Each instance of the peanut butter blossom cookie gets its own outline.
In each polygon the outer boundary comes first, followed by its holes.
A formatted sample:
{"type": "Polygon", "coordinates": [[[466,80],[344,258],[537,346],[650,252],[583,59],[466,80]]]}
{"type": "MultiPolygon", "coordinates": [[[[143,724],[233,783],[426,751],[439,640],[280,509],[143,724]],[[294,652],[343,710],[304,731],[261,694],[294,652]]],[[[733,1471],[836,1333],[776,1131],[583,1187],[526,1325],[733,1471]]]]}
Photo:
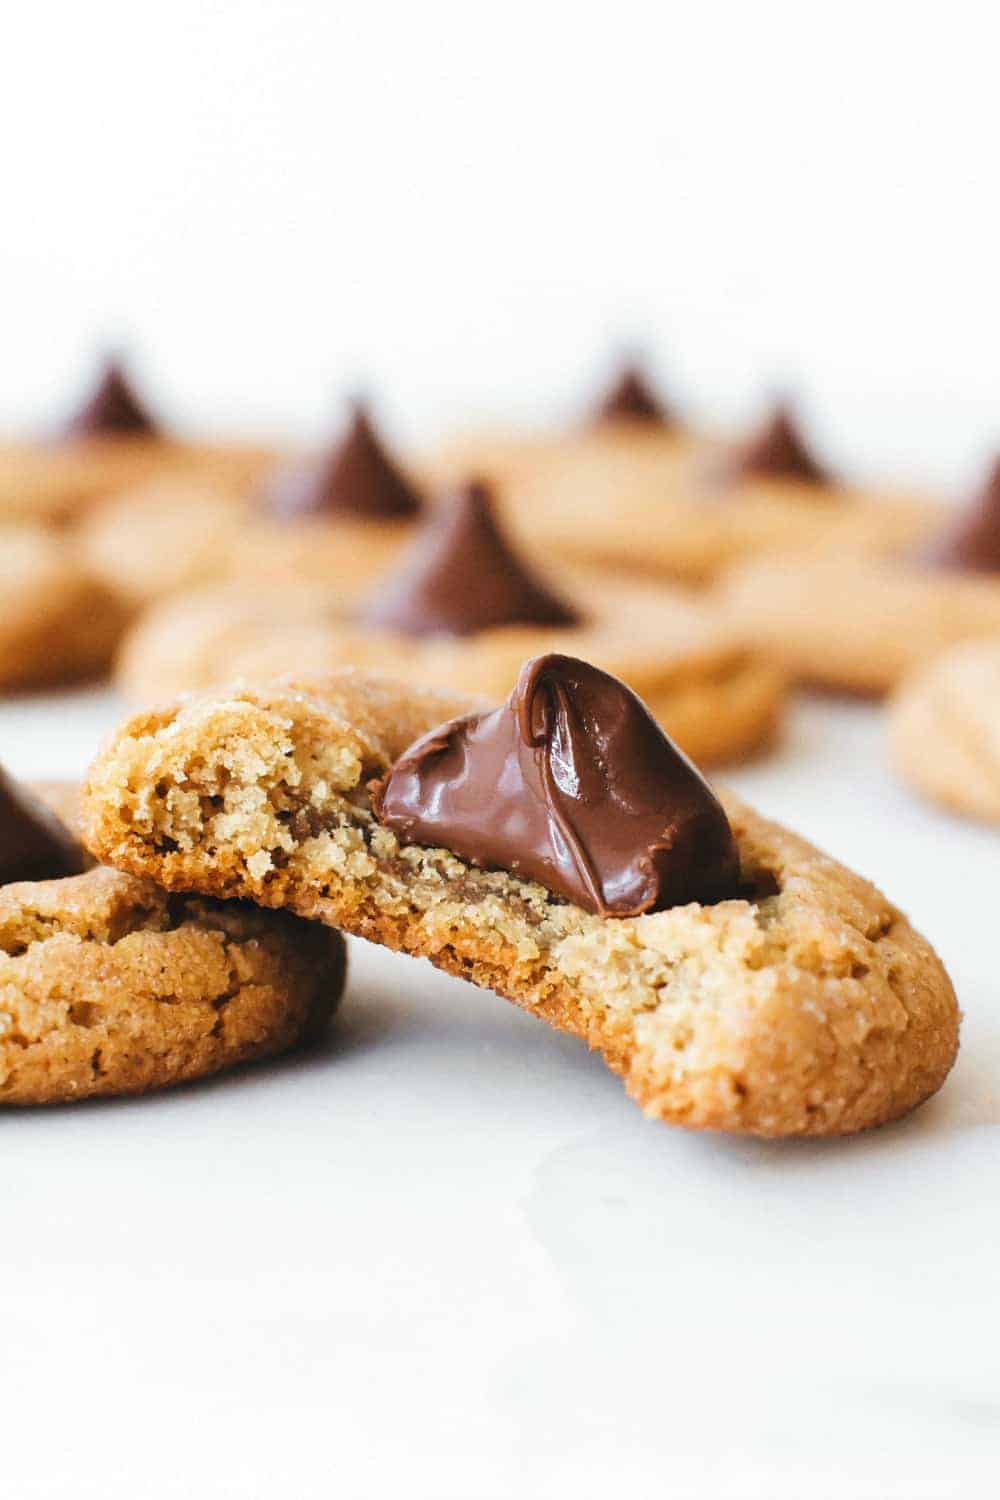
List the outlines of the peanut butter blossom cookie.
{"type": "Polygon", "coordinates": [[[148,701],[241,678],[260,682],[290,673],[313,676],[350,664],[402,673],[415,682],[443,685],[496,700],[509,693],[525,657],[554,649],[585,657],[630,682],[687,752],[712,762],[745,756],[773,740],[786,702],[784,675],[699,602],[662,586],[622,583],[608,574],[564,569],[551,581],[520,555],[501,526],[488,489],[475,482],[461,488],[426,521],[403,558],[360,609],[352,611],[339,585],[209,590],[169,600],[142,620],[128,638],[119,660],[119,679],[132,696],[148,701]]]}
{"type": "Polygon", "coordinates": [[[600,400],[594,414],[594,424],[599,428],[624,424],[665,431],[678,426],[675,416],[654,388],[651,379],[641,365],[635,362],[627,362],[600,400]]]}
{"type": "Polygon", "coordinates": [[[891,691],[909,673],[955,644],[1000,635],[1000,464],[996,464],[982,488],[931,543],[906,558],[877,561],[849,553],[817,560],[799,556],[756,561],[733,570],[715,595],[718,604],[735,627],[766,650],[800,680],[844,691],[876,695],[891,691]]]}
{"type": "Polygon", "coordinates": [[[278,472],[265,488],[265,497],[273,513],[284,518],[325,517],[353,517],[371,521],[408,519],[417,516],[423,508],[423,497],[390,454],[375,429],[367,409],[361,402],[354,402],[346,432],[313,460],[278,472]]]}
{"type": "MultiPolygon", "coordinates": [[[[40,1104],[146,1091],[198,1078],[237,1064],[272,1056],[321,1034],[343,991],[346,951],[340,935],[289,916],[186,894],[173,897],[149,880],[92,865],[81,844],[41,798],[0,771],[0,1104],[40,1104]]],[[[46,795],[63,809],[72,800],[65,789],[53,788],[46,795]]]]}
{"type": "Polygon", "coordinates": [[[636,420],[595,424],[588,434],[521,474],[504,495],[509,515],[553,555],[586,565],[602,564],[637,573],[695,583],[709,582],[743,559],[792,553],[818,556],[849,551],[860,557],[890,555],[925,541],[939,522],[939,509],[924,499],[844,484],[813,454],[790,407],[781,404],[748,439],[731,448],[708,442],[675,425],[636,420]]]}
{"type": "Polygon", "coordinates": [[[770,1136],[840,1134],[894,1119],[938,1089],[955,1059],[959,1014],[951,983],[931,947],[872,885],[727,794],[713,793],[625,686],[583,662],[556,656],[527,664],[505,706],[487,711],[368,674],[344,672],[316,685],[243,689],[141,715],[124,725],[93,765],[84,794],[84,822],[92,848],[119,867],[174,889],[284,908],[416,956],[506,997],[599,1050],[647,1115],[667,1122],[770,1136]]]}

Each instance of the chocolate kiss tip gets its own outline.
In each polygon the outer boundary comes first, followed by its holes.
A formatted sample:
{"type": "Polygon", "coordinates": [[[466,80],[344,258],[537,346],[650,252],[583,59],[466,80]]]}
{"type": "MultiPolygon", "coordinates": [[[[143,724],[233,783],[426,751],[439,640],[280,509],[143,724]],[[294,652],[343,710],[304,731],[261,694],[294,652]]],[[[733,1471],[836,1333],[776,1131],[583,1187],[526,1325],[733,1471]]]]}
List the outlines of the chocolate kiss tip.
{"type": "Polygon", "coordinates": [[[379,520],[411,519],[424,508],[421,496],[391,458],[375,430],[365,401],[359,397],[350,400],[350,418],[345,433],[315,461],[275,477],[266,496],[271,509],[283,517],[311,516],[340,516],[379,520]]]}
{"type": "Polygon", "coordinates": [[[940,538],[929,547],[923,560],[934,566],[972,572],[1000,574],[1000,457],[993,463],[983,486],[969,505],[964,508],[940,538]]]}
{"type": "Polygon", "coordinates": [[[627,366],[599,404],[595,416],[597,422],[631,421],[667,427],[672,425],[671,414],[657,396],[647,378],[637,366],[627,366]]]}
{"type": "Polygon", "coordinates": [[[711,902],[737,894],[740,869],[738,849],[725,812],[697,770],[662,731],[638,697],[617,679],[582,661],[552,653],[526,662],[509,699],[499,709],[449,722],[413,743],[374,790],[373,803],[377,817],[404,842],[444,848],[485,869],[502,869],[541,885],[585,910],[607,917],[635,916],[694,901],[711,902]]]}
{"type": "Polygon", "coordinates": [[[54,879],[80,873],[86,868],[87,860],[83,848],[59,819],[27,788],[21,785],[0,768],[0,885],[17,881],[54,879]]]}
{"type": "Polygon", "coordinates": [[[153,435],[158,432],[158,425],[137,394],[120,362],[110,358],[105,364],[97,384],[92,393],[67,424],[67,435],[80,437],[110,435],[130,436],[153,435]]]}
{"type": "Polygon", "coordinates": [[[515,552],[497,524],[489,488],[479,480],[468,483],[428,521],[412,545],[398,572],[385,582],[362,616],[363,622],[375,628],[416,636],[464,636],[507,625],[570,626],[579,622],[578,614],[543,583],[515,552]]]}
{"type": "Polygon", "coordinates": [[[796,479],[819,485],[830,483],[830,475],[809,450],[791,410],[786,404],[780,404],[757,434],[736,450],[731,468],[732,478],[783,478],[796,479]]]}

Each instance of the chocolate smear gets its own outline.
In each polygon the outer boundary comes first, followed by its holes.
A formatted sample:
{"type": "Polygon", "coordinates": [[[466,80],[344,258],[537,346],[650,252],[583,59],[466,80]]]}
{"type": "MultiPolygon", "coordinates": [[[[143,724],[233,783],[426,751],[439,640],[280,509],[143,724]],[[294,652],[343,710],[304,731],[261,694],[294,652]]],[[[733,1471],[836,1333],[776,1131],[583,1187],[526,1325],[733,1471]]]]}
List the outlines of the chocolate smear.
{"type": "Polygon", "coordinates": [[[1000,575],[1000,457],[993,464],[985,483],[970,505],[963,510],[948,529],[930,547],[922,559],[931,565],[965,571],[1000,575]]]}
{"type": "Polygon", "coordinates": [[[498,709],[449,722],[413,743],[373,791],[375,815],[404,842],[445,848],[480,868],[509,870],[600,916],[633,916],[691,902],[709,902],[738,894],[740,865],[737,845],[723,809],[700,774],[658,726],[640,699],[620,681],[583,661],[552,653],[527,662],[509,699],[498,709]]]}
{"type": "Polygon", "coordinates": [[[597,407],[594,419],[598,424],[624,421],[669,428],[674,425],[673,415],[653,390],[649,380],[638,366],[631,364],[625,367],[597,407]]]}
{"type": "Polygon", "coordinates": [[[793,413],[786,403],[777,406],[770,417],[758,432],[735,450],[728,467],[728,477],[733,480],[760,478],[786,478],[821,485],[830,485],[831,476],[810,451],[800,431],[793,413]]]}
{"type": "Polygon", "coordinates": [[[414,636],[463,636],[506,625],[570,626],[579,622],[578,614],[550,590],[515,552],[499,527],[488,486],[475,480],[466,485],[427,522],[403,560],[398,572],[384,583],[361,617],[364,625],[414,636]]]}
{"type": "Polygon", "coordinates": [[[378,435],[364,405],[356,401],[346,433],[318,459],[275,476],[264,496],[273,513],[286,518],[316,516],[352,516],[372,520],[413,518],[424,508],[421,496],[391,458],[378,435]]]}
{"type": "Polygon", "coordinates": [[[0,767],[0,884],[22,881],[48,880],[81,873],[89,864],[84,849],[60,820],[34,793],[16,781],[0,767]]]}
{"type": "Polygon", "coordinates": [[[159,434],[159,426],[139,397],[120,362],[111,357],[105,363],[96,386],[91,394],[65,426],[66,435],[72,437],[128,436],[154,436],[159,434]]]}

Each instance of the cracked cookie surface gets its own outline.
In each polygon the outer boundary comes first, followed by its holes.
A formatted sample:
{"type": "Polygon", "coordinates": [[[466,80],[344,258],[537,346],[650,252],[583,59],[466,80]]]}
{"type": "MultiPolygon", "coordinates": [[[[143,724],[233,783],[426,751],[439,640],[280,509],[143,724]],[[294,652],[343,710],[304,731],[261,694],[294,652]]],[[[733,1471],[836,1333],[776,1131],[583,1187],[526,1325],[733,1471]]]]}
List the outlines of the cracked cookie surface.
{"type": "Polygon", "coordinates": [[[648,1115],[673,1123],[767,1135],[831,1135],[853,1131],[900,1116],[939,1088],[955,1057],[960,1016],[950,981],[932,949],[875,887],[787,831],[722,793],[740,851],[746,895],[711,906],[693,904],[634,918],[598,918],[505,871],[481,871],[444,849],[403,846],[374,818],[368,788],[418,735],[469,706],[362,673],[343,672],[320,683],[235,690],[133,718],[110,742],[91,769],[83,800],[85,837],[100,858],[166,885],[286,908],[419,957],[495,991],[598,1049],[648,1115]]]}
{"type": "MultiPolygon", "coordinates": [[[[343,990],[346,952],[341,935],[281,913],[193,896],[172,896],[150,881],[98,866],[82,875],[58,880],[16,883],[0,888],[0,1104],[57,1103],[97,1096],[138,1093],[195,1079],[245,1062],[276,1055],[321,1034],[343,990]]],[[[46,801],[71,803],[49,787],[46,801]]]]}

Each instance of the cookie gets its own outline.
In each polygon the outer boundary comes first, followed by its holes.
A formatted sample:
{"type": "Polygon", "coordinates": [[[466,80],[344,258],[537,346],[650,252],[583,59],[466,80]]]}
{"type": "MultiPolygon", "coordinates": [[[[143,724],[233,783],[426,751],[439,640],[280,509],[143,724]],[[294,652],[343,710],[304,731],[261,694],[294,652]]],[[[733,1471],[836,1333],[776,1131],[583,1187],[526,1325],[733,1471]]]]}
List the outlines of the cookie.
{"type": "Polygon", "coordinates": [[[774,742],[783,720],[787,696],[785,674],[698,601],[664,588],[621,583],[603,573],[561,570],[566,595],[580,611],[580,619],[564,626],[502,625],[463,637],[406,635],[394,630],[364,629],[351,622],[349,603],[338,588],[235,585],[190,593],[165,601],[131,628],[117,660],[116,681],[133,701],[148,703],[238,680],[265,681],[288,673],[316,677],[350,664],[398,673],[413,683],[440,685],[497,701],[509,691],[525,658],[553,648],[584,656],[624,679],[644,697],[668,732],[696,759],[712,764],[744,758],[774,742]]]}
{"type": "MultiPolygon", "coordinates": [[[[230,692],[135,717],[109,743],[90,770],[82,808],[89,844],[103,859],[168,886],[286,908],[419,957],[499,993],[597,1048],[649,1116],[678,1124],[767,1135],[839,1135],[897,1117],[934,1092],[949,1071],[957,1044],[958,1013],[952,986],[929,945],[872,885],[726,794],[722,798],[742,872],[740,891],[711,905],[687,904],[623,918],[598,915],[506,869],[485,870],[446,848],[409,845],[376,819],[372,792],[416,738],[456,713],[439,698],[365,674],[345,672],[321,685],[230,692]]],[[[472,799],[487,814],[491,795],[485,790],[472,799]]]]}
{"type": "Polygon", "coordinates": [[[11,692],[84,680],[105,673],[126,622],[126,612],[111,592],[87,572],[70,543],[44,527],[23,524],[0,526],[0,590],[4,603],[0,624],[0,691],[11,692]]]}
{"type": "Polygon", "coordinates": [[[150,702],[210,687],[233,675],[231,664],[242,651],[262,641],[281,640],[300,628],[320,629],[326,620],[343,621],[350,603],[339,585],[261,581],[245,579],[207,585],[169,596],[148,609],[125,635],[115,661],[114,674],[116,685],[135,702],[150,702]]]}
{"type": "Polygon", "coordinates": [[[890,704],[890,736],[894,764],[905,780],[921,793],[955,811],[986,822],[1000,824],[1000,631],[993,637],[960,645],[931,659],[902,682],[890,704]]]}
{"type": "Polygon", "coordinates": [[[331,525],[307,521],[290,524],[277,522],[260,512],[251,499],[196,472],[178,471],[108,497],[94,506],[81,520],[73,536],[88,570],[128,605],[139,608],[207,583],[245,580],[266,585],[294,586],[300,583],[337,583],[337,599],[358,601],[392,562],[411,528],[354,522],[331,525]]]}
{"type": "Polygon", "coordinates": [[[797,417],[788,402],[779,402],[759,429],[732,450],[720,463],[720,482],[735,487],[765,483],[794,487],[792,497],[804,503],[822,504],[837,501],[835,481],[831,473],[812,451],[800,429],[797,417]]]}
{"type": "Polygon", "coordinates": [[[876,696],[889,692],[909,671],[955,642],[1000,633],[1000,579],[936,571],[900,563],[876,563],[848,555],[823,559],[785,558],[747,563],[731,572],[712,597],[732,627],[775,659],[797,680],[837,691],[876,696]]]}
{"type": "Polygon", "coordinates": [[[77,788],[50,782],[33,791],[0,774],[0,1104],[36,1104],[146,1091],[194,1079],[240,1063],[277,1054],[321,1034],[343,990],[346,958],[341,936],[283,914],[186,895],[171,896],[151,882],[92,864],[71,831],[78,812],[77,788]]]}
{"type": "Polygon", "coordinates": [[[804,503],[796,485],[764,480],[729,489],[710,478],[711,456],[691,443],[675,445],[673,452],[645,452],[631,443],[618,446],[584,442],[520,482],[507,501],[513,525],[557,556],[589,565],[607,565],[696,585],[711,581],[743,558],[795,552],[817,555],[847,551],[870,557],[891,554],[919,545],[938,526],[938,508],[919,499],[842,490],[836,503],[804,503]]]}
{"type": "Polygon", "coordinates": [[[225,575],[242,527],[247,523],[248,503],[223,486],[190,475],[163,476],[104,499],[82,519],[75,536],[78,553],[93,576],[132,608],[138,608],[179,591],[225,575]]]}
{"type": "Polygon", "coordinates": [[[692,438],[656,389],[647,371],[632,359],[622,365],[581,423],[565,430],[518,432],[495,428],[454,435],[422,460],[422,471],[429,486],[436,490],[450,490],[473,479],[486,482],[506,501],[536,474],[585,446],[586,451],[598,453],[605,448],[617,453],[640,450],[651,458],[662,457],[667,465],[690,444],[692,438]]]}
{"type": "Polygon", "coordinates": [[[78,517],[93,503],[124,490],[140,487],[155,477],[177,473],[199,477],[208,484],[241,490],[253,485],[276,460],[275,450],[258,445],[183,441],[166,432],[138,394],[120,362],[113,357],[105,362],[89,394],[49,440],[0,445],[0,520],[26,519],[61,525],[78,517]]]}
{"type": "Polygon", "coordinates": [[[339,934],[290,917],[194,896],[170,896],[151,881],[98,867],[76,877],[3,886],[0,896],[0,1104],[37,1104],[150,1091],[192,1080],[247,1062],[277,1055],[322,1033],[343,988],[346,952],[339,934]]]}
{"type": "Polygon", "coordinates": [[[763,429],[735,450],[712,442],[675,423],[658,425],[618,419],[593,427],[524,465],[503,491],[510,522],[520,534],[576,563],[607,565],[698,585],[710,581],[740,559],[779,552],[827,553],[846,550],[876,556],[904,551],[924,541],[940,522],[940,509],[923,498],[848,486],[834,479],[809,452],[789,411],[780,407],[763,429]]]}

